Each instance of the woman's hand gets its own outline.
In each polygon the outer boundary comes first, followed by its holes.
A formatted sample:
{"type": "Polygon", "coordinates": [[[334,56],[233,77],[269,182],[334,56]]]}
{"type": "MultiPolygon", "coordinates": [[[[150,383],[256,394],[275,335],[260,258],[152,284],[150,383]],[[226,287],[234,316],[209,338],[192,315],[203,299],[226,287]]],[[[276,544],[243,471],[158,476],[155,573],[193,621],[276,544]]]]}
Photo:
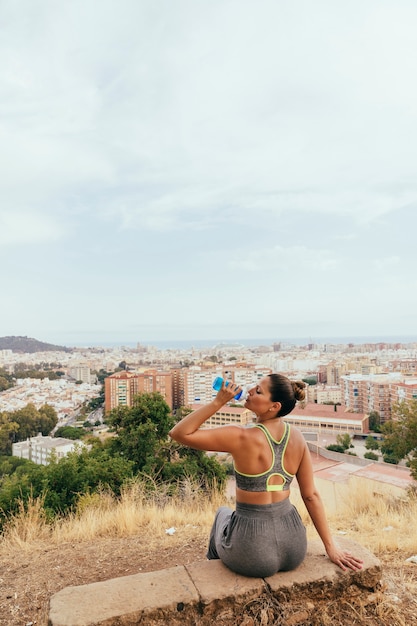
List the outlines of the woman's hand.
{"type": "Polygon", "coordinates": [[[327,549],[327,553],[331,561],[337,565],[343,570],[345,571],[349,568],[355,571],[362,569],[363,560],[356,557],[349,552],[340,549],[336,546],[332,546],[331,548],[327,549]]]}
{"type": "Polygon", "coordinates": [[[226,387],[226,381],[223,381],[222,386],[218,392],[216,398],[220,402],[224,405],[235,397],[243,389],[238,385],[231,381],[227,381],[228,383],[226,387]]]}

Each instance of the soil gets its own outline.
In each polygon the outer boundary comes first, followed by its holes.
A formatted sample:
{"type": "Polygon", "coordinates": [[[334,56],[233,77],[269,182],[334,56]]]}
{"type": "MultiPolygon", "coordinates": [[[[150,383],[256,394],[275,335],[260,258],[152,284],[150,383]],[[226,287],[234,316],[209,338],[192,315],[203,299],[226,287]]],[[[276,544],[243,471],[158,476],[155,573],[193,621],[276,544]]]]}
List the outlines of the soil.
{"type": "MultiPolygon", "coordinates": [[[[49,600],[52,595],[67,586],[85,584],[137,573],[164,569],[205,559],[206,541],[199,538],[190,538],[187,544],[172,542],[156,552],[155,547],[145,545],[138,537],[101,539],[88,543],[52,545],[39,545],[27,550],[18,550],[14,554],[0,557],[0,626],[46,626],[48,621],[49,600]]],[[[324,624],[368,626],[409,626],[417,623],[417,565],[405,562],[407,555],[397,554],[386,558],[377,554],[383,565],[384,576],[382,588],[359,604],[354,600],[340,599],[332,606],[294,607],[293,616],[278,614],[276,608],[264,598],[257,615],[252,605],[251,610],[230,622],[230,626],[245,625],[296,624],[300,626],[320,626],[324,624]]]]}

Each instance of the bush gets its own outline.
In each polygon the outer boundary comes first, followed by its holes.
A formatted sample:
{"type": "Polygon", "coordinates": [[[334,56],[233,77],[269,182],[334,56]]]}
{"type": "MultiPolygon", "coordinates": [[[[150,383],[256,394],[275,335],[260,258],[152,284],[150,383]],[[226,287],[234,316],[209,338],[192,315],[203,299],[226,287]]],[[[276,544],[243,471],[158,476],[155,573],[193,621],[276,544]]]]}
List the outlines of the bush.
{"type": "Polygon", "coordinates": [[[327,446],[326,447],[327,450],[336,452],[341,453],[345,453],[345,449],[343,446],[335,444],[331,444],[327,446]]]}
{"type": "Polygon", "coordinates": [[[401,460],[395,457],[396,456],[386,454],[386,455],[383,456],[383,460],[385,463],[396,464],[396,466],[399,462],[401,460]]]}
{"type": "Polygon", "coordinates": [[[364,458],[371,460],[377,461],[379,457],[373,452],[367,452],[364,454],[364,458]]]}

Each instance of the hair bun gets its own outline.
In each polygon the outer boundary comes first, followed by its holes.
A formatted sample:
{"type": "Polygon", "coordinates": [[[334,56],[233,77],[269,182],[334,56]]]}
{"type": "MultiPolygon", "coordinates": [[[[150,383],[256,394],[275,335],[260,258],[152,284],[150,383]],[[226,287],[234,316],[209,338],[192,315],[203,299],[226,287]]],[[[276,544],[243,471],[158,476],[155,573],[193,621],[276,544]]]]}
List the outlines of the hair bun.
{"type": "Polygon", "coordinates": [[[294,395],[297,401],[303,401],[305,398],[305,390],[306,384],[302,381],[291,381],[292,387],[293,387],[294,395]]]}

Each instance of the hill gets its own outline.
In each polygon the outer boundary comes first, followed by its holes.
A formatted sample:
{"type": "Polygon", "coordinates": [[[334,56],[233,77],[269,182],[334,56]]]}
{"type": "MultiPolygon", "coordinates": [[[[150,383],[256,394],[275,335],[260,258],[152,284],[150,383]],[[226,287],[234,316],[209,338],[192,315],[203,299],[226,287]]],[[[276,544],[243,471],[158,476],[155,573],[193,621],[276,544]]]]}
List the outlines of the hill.
{"type": "MultiPolygon", "coordinates": [[[[18,626],[33,624],[47,626],[50,597],[64,587],[87,584],[129,575],[176,567],[206,560],[207,541],[217,504],[230,506],[230,502],[214,497],[210,500],[198,487],[187,486],[188,490],[173,500],[160,491],[156,499],[149,498],[137,483],[118,500],[109,499],[109,494],[96,495],[83,499],[76,515],[49,524],[41,510],[41,502],[31,502],[26,510],[22,507],[1,538],[0,545],[0,626],[18,626]],[[172,527],[176,528],[173,536],[165,531],[172,527]]],[[[381,561],[383,574],[380,588],[365,598],[353,584],[349,590],[350,596],[340,597],[338,601],[317,600],[313,605],[302,598],[292,608],[285,623],[301,626],[409,626],[417,623],[417,566],[407,560],[415,551],[415,534],[409,531],[415,523],[417,503],[415,499],[396,501],[364,498],[365,491],[356,489],[348,492],[339,512],[328,517],[335,537],[341,533],[372,552],[381,561]]],[[[245,606],[240,620],[226,614],[213,616],[213,622],[223,626],[284,624],[278,615],[276,602],[270,605],[252,603],[245,606]]],[[[294,492],[296,503],[307,529],[308,538],[317,539],[317,535],[300,500],[294,492]]]]}
{"type": "Polygon", "coordinates": [[[36,339],[25,336],[7,336],[0,338],[0,350],[8,349],[18,353],[31,353],[51,351],[69,352],[73,351],[70,348],[56,345],[40,341],[36,339]]]}

